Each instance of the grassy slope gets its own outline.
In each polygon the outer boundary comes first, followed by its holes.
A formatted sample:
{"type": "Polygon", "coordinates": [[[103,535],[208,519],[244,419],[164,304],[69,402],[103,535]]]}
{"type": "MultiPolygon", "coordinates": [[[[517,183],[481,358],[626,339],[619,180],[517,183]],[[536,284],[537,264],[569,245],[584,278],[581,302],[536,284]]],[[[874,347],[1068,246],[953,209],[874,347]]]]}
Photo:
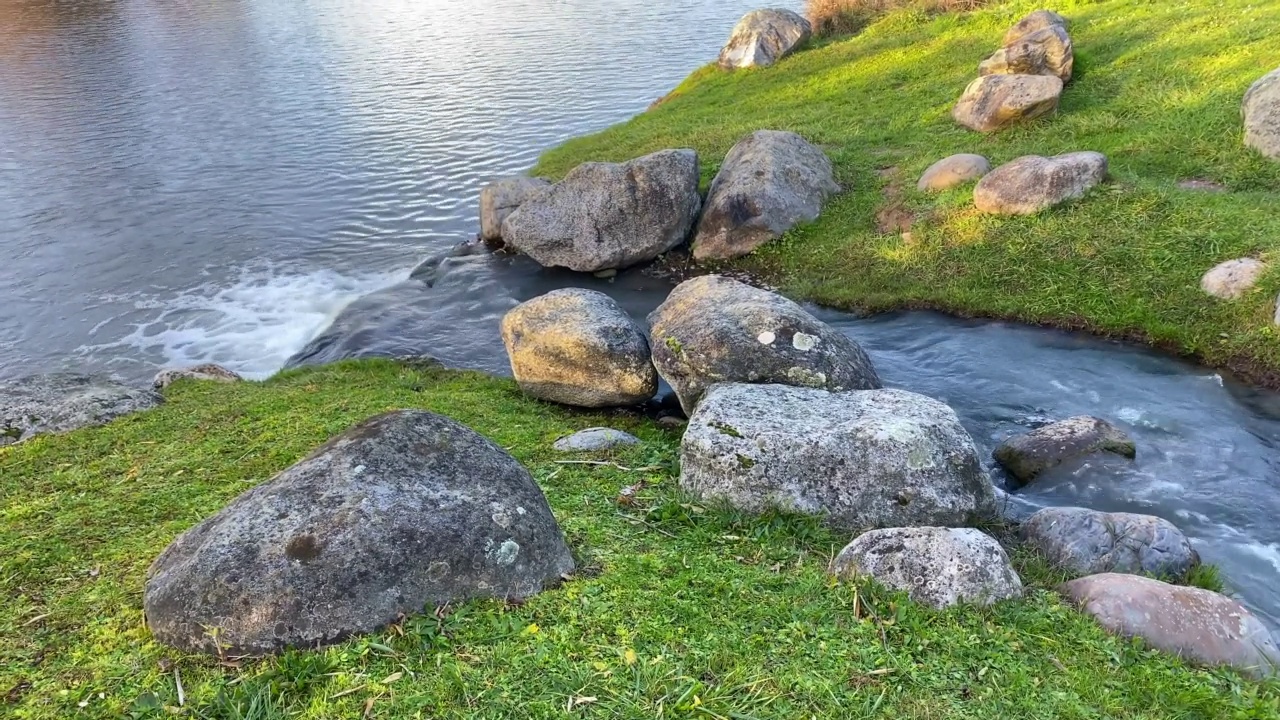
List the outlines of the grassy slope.
{"type": "Polygon", "coordinates": [[[107,426],[0,450],[0,716],[20,718],[109,717],[303,718],[370,717],[832,718],[1280,718],[1280,683],[1253,685],[1227,672],[1192,670],[1172,659],[1106,635],[1087,619],[1060,604],[1048,588],[1060,580],[1029,556],[1017,560],[1030,591],[1024,602],[931,614],[874,589],[830,585],[823,571],[830,554],[846,541],[807,520],[781,517],[746,518],[689,504],[679,497],[673,479],[676,437],[634,417],[578,414],[524,398],[510,381],[374,361],[290,373],[262,384],[180,384],[170,389],[167,406],[107,426]],[[427,407],[466,422],[507,448],[538,478],[587,572],[568,584],[517,607],[481,600],[329,649],[224,665],[172,652],[153,643],[141,622],[141,591],[146,565],[172,538],[247,488],[299,459],[327,437],[376,412],[403,407],[427,407]],[[548,445],[563,432],[606,422],[635,432],[647,442],[612,459],[638,471],[556,463],[548,445]],[[651,483],[628,508],[615,503],[620,488],[643,479],[651,483]],[[176,707],[175,672],[182,677],[187,705],[176,707]]]}
{"type": "Polygon", "coordinates": [[[1147,340],[1240,371],[1258,381],[1280,386],[1280,333],[1270,325],[1280,272],[1270,272],[1254,293],[1236,303],[1213,302],[1197,289],[1202,272],[1225,259],[1256,254],[1280,263],[1280,167],[1243,148],[1239,104],[1248,85],[1280,63],[1280,4],[1243,0],[1218,1],[1065,0],[1052,6],[1070,18],[1077,70],[1056,116],[987,138],[951,122],[949,111],[983,57],[996,48],[1006,28],[1038,3],[1015,2],[963,16],[892,15],[860,35],[803,51],[771,69],[726,73],[705,68],[685,82],[664,104],[619,126],[547,152],[536,172],[557,176],[585,160],[622,160],[661,148],[687,146],[701,151],[705,180],[710,180],[731,144],[756,128],[791,129],[826,147],[848,192],[830,203],[819,220],[738,264],[778,283],[790,295],[830,305],[871,309],[918,306],[1076,327],[1147,340]],[[998,164],[1025,154],[1048,154],[1089,149],[1109,155],[1113,182],[1074,205],[1030,218],[987,218],[973,211],[969,187],[934,198],[915,193],[914,181],[931,162],[955,152],[979,152],[998,164]],[[899,168],[908,206],[925,216],[910,238],[876,232],[872,216],[885,202],[880,168],[899,168]],[[1178,189],[1177,181],[1202,177],[1225,184],[1231,192],[1216,194],[1178,189]]]}

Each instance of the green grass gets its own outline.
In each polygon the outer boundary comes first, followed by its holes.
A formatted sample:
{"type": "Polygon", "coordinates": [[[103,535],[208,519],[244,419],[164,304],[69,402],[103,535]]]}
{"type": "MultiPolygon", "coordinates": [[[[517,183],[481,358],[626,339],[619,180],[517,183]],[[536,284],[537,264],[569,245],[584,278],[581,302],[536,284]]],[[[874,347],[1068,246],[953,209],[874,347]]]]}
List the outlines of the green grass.
{"type": "Polygon", "coordinates": [[[534,172],[556,177],[585,160],[623,160],[665,147],[694,147],[702,157],[704,182],[713,177],[726,151],[747,133],[765,128],[797,131],[827,150],[847,191],[829,203],[820,219],[733,265],[757,274],[793,297],[844,308],[879,310],[914,306],[1069,327],[1140,340],[1240,372],[1255,381],[1280,387],[1280,329],[1271,325],[1280,273],[1272,270],[1247,297],[1231,303],[1212,300],[1199,291],[1200,275],[1220,261],[1251,254],[1280,264],[1280,166],[1243,147],[1240,102],[1251,82],[1280,64],[1280,3],[1247,1],[1066,0],[1051,6],[1069,18],[1076,52],[1076,77],[1065,91],[1058,115],[989,137],[956,126],[948,115],[957,97],[1012,23],[1040,3],[1012,2],[962,16],[893,12],[856,37],[819,42],[772,68],[726,73],[710,68],[697,72],[659,106],[626,123],[549,151],[534,172]],[[999,164],[1025,154],[1049,154],[1092,149],[1108,155],[1113,180],[1079,202],[1029,218],[986,217],[973,210],[971,187],[932,197],[915,192],[915,180],[930,163],[955,152],[978,152],[999,164]],[[920,217],[908,238],[875,230],[875,213],[887,205],[886,185],[905,185],[899,202],[920,217]],[[1220,194],[1178,188],[1179,180],[1213,179],[1229,190],[1220,194]]]}
{"type": "Polygon", "coordinates": [[[931,613],[871,586],[832,585],[823,571],[831,555],[848,540],[807,519],[781,516],[749,517],[693,504],[678,493],[674,477],[677,437],[636,416],[577,413],[522,397],[511,380],[375,361],[293,372],[260,384],[179,383],[167,390],[167,405],[100,428],[36,440],[0,451],[0,716],[16,718],[120,717],[261,718],[522,718],[561,717],[626,718],[1280,718],[1280,683],[1252,684],[1227,671],[1205,671],[1103,633],[1093,622],[1060,603],[1050,588],[1063,578],[1030,555],[1014,553],[1029,590],[1025,601],[931,613]],[[457,418],[510,450],[541,483],[583,569],[576,579],[519,605],[480,600],[411,619],[384,632],[321,650],[224,663],[172,651],[154,643],[141,620],[141,594],[146,566],[174,537],[249,487],[300,459],[325,439],[374,413],[408,407],[427,408],[457,418]],[[603,458],[626,468],[559,464],[549,445],[561,434],[601,423],[635,432],[645,444],[603,458]],[[620,489],[644,481],[632,504],[618,504],[620,489]],[[186,703],[179,709],[176,680],[181,677],[186,703]]]}

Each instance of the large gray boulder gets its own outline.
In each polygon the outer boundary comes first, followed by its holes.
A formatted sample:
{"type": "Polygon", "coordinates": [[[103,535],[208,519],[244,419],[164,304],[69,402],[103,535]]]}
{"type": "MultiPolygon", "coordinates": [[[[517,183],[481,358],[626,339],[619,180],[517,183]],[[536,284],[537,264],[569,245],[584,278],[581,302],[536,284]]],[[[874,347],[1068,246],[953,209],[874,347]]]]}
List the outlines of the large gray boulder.
{"type": "Polygon", "coordinates": [[[838,390],[879,388],[881,384],[869,357],[854,341],[811,315],[797,304],[777,294],[752,287],[722,276],[713,275],[687,280],[675,288],[661,306],[650,314],[653,361],[660,375],[673,387],[686,413],[691,412],[708,386],[720,382],[775,383],[838,390]]]}
{"type": "Polygon", "coordinates": [[[953,109],[953,118],[957,123],[979,132],[990,133],[1052,113],[1057,109],[1063,86],[1061,79],[1053,75],[995,74],[980,76],[967,86],[953,109]]]}
{"type": "Polygon", "coordinates": [[[1107,573],[1089,576],[1065,583],[1058,589],[1069,601],[1094,618],[1109,632],[1129,638],[1137,637],[1153,648],[1179,656],[1192,663],[1209,666],[1227,665],[1253,677],[1274,676],[1280,663],[1280,651],[1265,625],[1235,600],[1204,589],[1173,585],[1136,575],[1107,573]]]}
{"type": "Polygon", "coordinates": [[[104,424],[121,416],[160,405],[164,398],[151,390],[132,387],[106,377],[65,373],[56,373],[31,376],[7,382],[0,382],[0,446],[21,442],[39,434],[68,432],[76,429],[104,424]]]}
{"type": "Polygon", "coordinates": [[[244,379],[237,373],[219,365],[211,363],[206,363],[193,366],[163,370],[156,375],[153,381],[153,387],[158,390],[163,389],[176,382],[184,380],[209,381],[223,383],[234,383],[244,379]]]}
{"type": "Polygon", "coordinates": [[[551,184],[546,179],[521,176],[513,176],[496,181],[482,188],[480,194],[480,209],[481,239],[492,243],[502,238],[502,225],[506,218],[528,199],[546,190],[551,184]]]}
{"type": "Polygon", "coordinates": [[[1206,272],[1201,281],[1201,288],[1206,294],[1220,299],[1231,300],[1241,297],[1258,282],[1267,269],[1267,265],[1256,258],[1239,258],[1223,262],[1206,272]]]}
{"type": "Polygon", "coordinates": [[[305,459],[233,500],[228,506],[176,538],[148,570],[143,601],[147,625],[159,641],[184,650],[235,655],[258,655],[292,647],[315,647],[380,628],[406,614],[473,597],[524,598],[554,585],[574,569],[573,560],[545,498],[527,471],[499,447],[451,419],[423,411],[398,411],[371,418],[329,441],[305,459]]]}
{"type": "Polygon", "coordinates": [[[1030,215],[1084,196],[1086,192],[1102,182],[1107,177],[1108,165],[1106,157],[1098,152],[1083,151],[1050,157],[1023,156],[993,170],[979,181],[974,191],[975,205],[981,212],[1004,215],[1030,215]]]}
{"type": "Polygon", "coordinates": [[[692,247],[695,259],[729,259],[746,255],[765,243],[780,236],[796,224],[815,221],[827,196],[841,190],[834,177],[832,164],[823,151],[795,133],[760,129],[738,143],[730,151],[710,187],[692,247]]]}
{"type": "Polygon", "coordinates": [[[711,387],[691,418],[682,440],[680,487],[705,501],[722,502],[751,513],[774,509],[824,516],[832,527],[853,531],[877,527],[964,526],[995,515],[994,488],[980,464],[974,443],[951,408],[933,399],[901,390],[833,392],[780,385],[722,384],[711,387]]]}
{"type": "Polygon", "coordinates": [[[1280,160],[1280,67],[1255,82],[1246,93],[1242,106],[1245,134],[1244,143],[1270,158],[1280,160]]]}
{"type": "Polygon", "coordinates": [[[527,199],[503,221],[501,234],[506,246],[525,254],[545,267],[563,267],[582,272],[618,269],[652,260],[687,240],[701,207],[698,157],[694,150],[665,150],[620,164],[591,162],[580,165],[554,186],[527,199]]]}
{"type": "Polygon", "coordinates": [[[906,592],[912,601],[940,610],[960,603],[986,605],[1022,596],[1022,583],[999,542],[978,530],[970,528],[917,527],[878,529],[862,534],[843,549],[831,564],[830,572],[838,578],[852,580],[868,576],[891,590],[906,592]]]}
{"type": "Polygon", "coordinates": [[[501,327],[502,336],[516,381],[527,395],[545,400],[582,407],[602,407],[636,405],[652,398],[658,390],[658,376],[651,363],[649,344],[640,328],[614,300],[600,292],[575,288],[554,291],[520,304],[504,316],[501,327]]]}
{"type": "Polygon", "coordinates": [[[1136,456],[1136,445],[1125,432],[1106,420],[1088,416],[1078,416],[1040,427],[1028,433],[1008,438],[994,450],[993,457],[1020,483],[1024,484],[1032,481],[1042,473],[1067,461],[1093,454],[1105,452],[1132,458],[1136,456]]]}
{"type": "Polygon", "coordinates": [[[1128,513],[1106,513],[1078,507],[1054,507],[1038,511],[1019,527],[1022,538],[1043,554],[1054,564],[1081,576],[1107,572],[1146,574],[1169,578],[1182,578],[1201,561],[1189,540],[1175,525],[1159,517],[1128,513]]]}
{"type": "Polygon", "coordinates": [[[761,9],[747,13],[734,28],[728,41],[721,51],[718,63],[721,68],[728,69],[771,66],[809,40],[812,34],[811,24],[803,17],[793,11],[782,9],[761,9]]]}

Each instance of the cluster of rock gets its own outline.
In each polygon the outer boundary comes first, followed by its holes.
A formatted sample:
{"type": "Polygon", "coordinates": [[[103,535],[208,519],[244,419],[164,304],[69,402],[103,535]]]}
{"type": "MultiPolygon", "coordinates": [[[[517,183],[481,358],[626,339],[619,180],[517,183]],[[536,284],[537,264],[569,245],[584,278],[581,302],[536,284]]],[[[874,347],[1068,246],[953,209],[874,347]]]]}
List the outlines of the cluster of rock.
{"type": "Polygon", "coordinates": [[[1074,61],[1073,44],[1066,30],[1067,20],[1053,11],[1038,10],[1023,18],[1006,33],[1003,46],[979,66],[979,77],[967,86],[953,110],[953,118],[961,125],[980,132],[990,133],[1055,112],[1064,86],[1071,79],[1074,61]]]}
{"type": "Polygon", "coordinates": [[[978,180],[974,190],[974,207],[985,213],[1003,215],[1031,215],[1082,197],[1091,189],[1105,180],[1108,170],[1108,158],[1097,152],[1081,151],[1051,157],[1023,156],[992,170],[989,161],[983,156],[971,154],[957,154],[940,160],[929,167],[918,181],[918,189],[925,192],[945,191],[978,180]]]}
{"type": "Polygon", "coordinates": [[[596,273],[621,269],[654,259],[693,238],[692,253],[700,259],[728,259],[745,255],[797,225],[817,218],[825,198],[840,190],[831,163],[821,150],[792,132],[760,130],[741,140],[726,156],[704,202],[699,193],[699,160],[694,150],[665,150],[623,163],[590,162],[580,165],[555,184],[527,178],[507,178],[484,188],[481,194],[482,237],[490,241],[500,240],[509,249],[523,253],[542,265],[596,273]]]}

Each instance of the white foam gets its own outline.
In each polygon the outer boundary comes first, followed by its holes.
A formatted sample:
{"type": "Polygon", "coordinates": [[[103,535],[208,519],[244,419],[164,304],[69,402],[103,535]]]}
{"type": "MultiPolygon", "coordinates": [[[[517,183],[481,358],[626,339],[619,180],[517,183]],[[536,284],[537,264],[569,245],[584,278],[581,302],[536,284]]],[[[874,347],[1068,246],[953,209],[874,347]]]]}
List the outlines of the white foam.
{"type": "Polygon", "coordinates": [[[134,326],[134,330],[118,341],[86,350],[113,347],[132,347],[146,354],[163,356],[163,366],[178,367],[207,362],[215,362],[250,378],[262,379],[279,370],[288,358],[324,329],[341,310],[356,299],[406,279],[411,269],[351,275],[327,270],[304,272],[266,268],[242,271],[239,278],[230,285],[204,285],[170,299],[134,298],[135,308],[158,310],[154,319],[134,326]]]}

